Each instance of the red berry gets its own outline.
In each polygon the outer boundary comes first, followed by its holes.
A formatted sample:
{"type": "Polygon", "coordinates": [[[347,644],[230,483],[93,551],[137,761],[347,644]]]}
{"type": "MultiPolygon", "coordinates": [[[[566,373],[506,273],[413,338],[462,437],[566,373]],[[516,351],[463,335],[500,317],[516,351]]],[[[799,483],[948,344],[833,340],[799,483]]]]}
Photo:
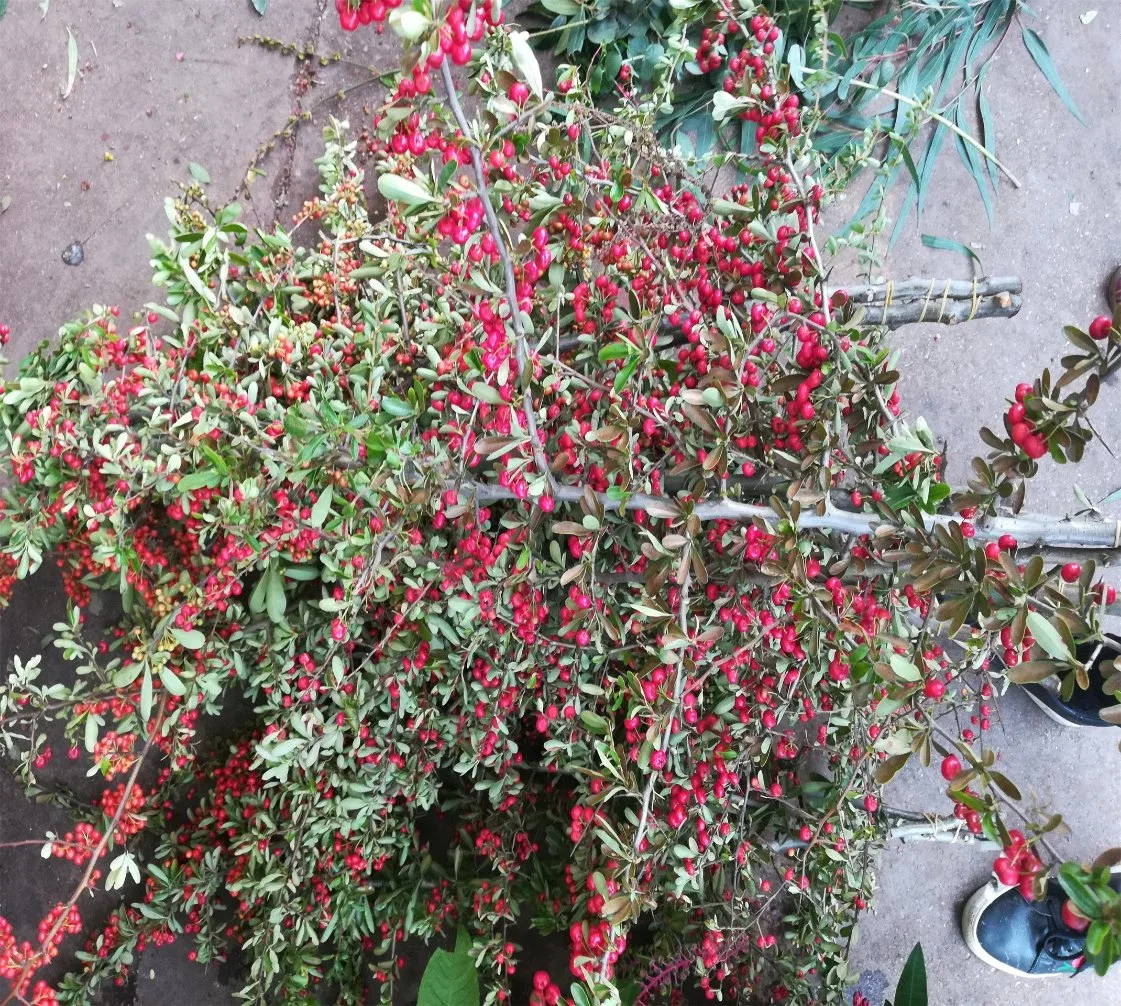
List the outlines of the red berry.
{"type": "Polygon", "coordinates": [[[1025,383],[1021,383],[1016,386],[1015,393],[1015,398],[1018,403],[1022,403],[1027,396],[1033,393],[1033,388],[1031,384],[1025,383]]]}
{"type": "Polygon", "coordinates": [[[1010,434],[1011,438],[1016,445],[1022,446],[1027,437],[1031,435],[1031,431],[1026,423],[1020,422],[1011,425],[1010,434]]]}
{"type": "Polygon", "coordinates": [[[1069,899],[1063,902],[1061,909],[1061,917],[1063,921],[1068,927],[1077,932],[1084,931],[1090,925],[1090,920],[1077,913],[1077,909],[1069,899]]]}
{"type": "Polygon", "coordinates": [[[359,14],[357,10],[353,10],[349,8],[339,14],[339,18],[340,26],[344,31],[351,32],[355,31],[359,25],[359,14]]]}
{"type": "Polygon", "coordinates": [[[1060,575],[1063,580],[1068,583],[1075,583],[1079,578],[1082,571],[1080,564],[1074,562],[1070,562],[1063,565],[1060,571],[1060,575]]]}
{"type": "Polygon", "coordinates": [[[1028,435],[1020,445],[1029,458],[1037,460],[1043,456],[1048,452],[1047,442],[1037,434],[1032,434],[1028,435]]]}
{"type": "Polygon", "coordinates": [[[1005,886],[1016,886],[1020,880],[1020,874],[1009,858],[1003,855],[995,859],[993,866],[993,870],[999,882],[1005,886]]]}
{"type": "Polygon", "coordinates": [[[959,758],[955,755],[950,754],[944,757],[942,761],[940,770],[943,778],[949,781],[958,775],[962,769],[962,764],[959,758]]]}
{"type": "Polygon", "coordinates": [[[469,41],[465,40],[453,44],[450,54],[453,63],[458,66],[466,65],[470,61],[472,53],[472,47],[469,41]]]}
{"type": "Polygon", "coordinates": [[[998,545],[1001,550],[1015,550],[1018,545],[1017,539],[1012,534],[1002,534],[998,540],[998,545]]]}
{"type": "Polygon", "coordinates": [[[998,561],[1001,551],[1000,546],[995,542],[988,542],[985,547],[985,556],[991,561],[998,561]]]}
{"type": "Polygon", "coordinates": [[[939,678],[931,678],[924,684],[924,695],[928,698],[938,700],[944,696],[946,689],[945,683],[939,678]]]}
{"type": "Polygon", "coordinates": [[[865,809],[870,813],[875,813],[878,808],[878,800],[875,795],[869,794],[864,798],[863,803],[865,809]]]}
{"type": "Polygon", "coordinates": [[[517,104],[522,104],[529,99],[530,92],[529,88],[523,81],[514,81],[510,86],[508,93],[509,98],[517,104]]]}
{"type": "Polygon", "coordinates": [[[1103,315],[1094,318],[1089,327],[1089,333],[1092,338],[1096,340],[1103,340],[1108,338],[1113,328],[1113,320],[1108,316],[1103,315]]]}
{"type": "Polygon", "coordinates": [[[1010,406],[1007,414],[1010,423],[1014,424],[1023,421],[1025,416],[1025,409],[1022,403],[1018,402],[1010,406]]]}

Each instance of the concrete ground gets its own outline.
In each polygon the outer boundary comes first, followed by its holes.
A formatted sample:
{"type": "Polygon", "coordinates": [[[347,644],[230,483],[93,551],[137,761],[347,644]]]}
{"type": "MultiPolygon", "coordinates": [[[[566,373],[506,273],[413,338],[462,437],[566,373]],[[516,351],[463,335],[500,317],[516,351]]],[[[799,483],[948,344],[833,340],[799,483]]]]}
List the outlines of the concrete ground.
{"type": "MultiPolygon", "coordinates": [[[[11,0],[0,27],[0,199],[11,203],[0,217],[0,320],[13,328],[9,356],[15,360],[92,302],[116,303],[128,313],[149,300],[146,233],[164,234],[163,199],[196,161],[208,171],[214,200],[233,198],[255,153],[297,108],[315,108],[316,123],[302,128],[293,144],[281,142],[250,189],[247,219],[285,219],[313,189],[318,124],[328,112],[348,114],[355,125],[377,88],[359,87],[340,106],[328,96],[369,77],[362,67],[392,65],[394,43],[367,32],[343,37],[326,0],[273,0],[261,19],[246,0],[51,0],[44,17],[38,0],[11,0]],[[319,72],[321,83],[305,95],[294,60],[236,39],[255,32],[342,53],[347,60],[319,72]],[[79,42],[79,76],[65,101],[68,25],[79,42]],[[84,262],[65,266],[60,254],[73,241],[83,242],[84,262]]],[[[1014,321],[980,321],[954,329],[920,326],[900,331],[905,405],[949,440],[950,476],[961,477],[979,444],[976,427],[999,422],[1004,400],[1016,384],[1063,355],[1063,324],[1085,324],[1102,309],[1100,285],[1121,256],[1121,137],[1119,133],[1121,4],[1116,0],[1050,0],[1037,25],[1088,125],[1070,116],[1036,71],[1015,35],[993,61],[987,88],[999,134],[998,153],[1023,183],[1019,190],[1002,183],[992,231],[970,182],[947,143],[924,220],[910,227],[888,260],[889,275],[969,276],[963,256],[923,248],[921,232],[954,238],[977,249],[989,273],[1017,274],[1024,279],[1024,309],[1014,321]],[[1096,6],[1099,14],[1085,25],[1079,17],[1096,6]]],[[[893,982],[914,941],[923,941],[931,979],[931,1002],[943,1006],[1051,1006],[1066,995],[1087,1006],[1121,1002],[1121,970],[1105,980],[1082,976],[1075,987],[1017,980],[986,969],[965,952],[956,931],[956,907],[988,874],[992,854],[966,844],[892,845],[883,857],[878,908],[863,921],[856,964],[893,982]]],[[[1117,731],[1061,731],[1018,694],[1003,700],[992,742],[1028,799],[1064,814],[1071,833],[1054,837],[1061,853],[1087,858],[1121,842],[1121,766],[1117,731]]],[[[230,1003],[231,991],[168,948],[144,956],[132,1002],[160,1006],[189,1002],[230,1003]]],[[[1073,506],[1072,480],[1097,499],[1121,484],[1121,465],[1097,445],[1076,471],[1046,463],[1029,507],[1061,514],[1073,506]]],[[[32,857],[0,869],[0,913],[33,924],[74,878],[32,857]]],[[[0,839],[37,837],[59,820],[26,803],[13,786],[0,779],[0,839]]],[[[950,808],[931,775],[906,772],[892,785],[889,804],[944,813],[950,808]]],[[[1121,450],[1121,407],[1116,384],[1104,390],[1093,420],[1115,449],[1121,450]]],[[[0,624],[0,657],[9,658],[17,625],[9,612],[0,624]]]]}

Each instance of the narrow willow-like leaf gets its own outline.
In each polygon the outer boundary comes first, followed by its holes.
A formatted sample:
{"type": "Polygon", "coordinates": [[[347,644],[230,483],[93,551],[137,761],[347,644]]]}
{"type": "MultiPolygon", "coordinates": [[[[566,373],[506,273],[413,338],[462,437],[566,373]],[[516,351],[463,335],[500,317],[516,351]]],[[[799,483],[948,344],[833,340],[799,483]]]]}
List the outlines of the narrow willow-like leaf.
{"type": "Polygon", "coordinates": [[[1086,121],[1064,85],[1055,67],[1048,49],[1042,38],[1032,29],[1026,26],[1022,27],[1022,36],[1026,48],[1054,91],[1076,118],[1085,125],[1086,121]]]}

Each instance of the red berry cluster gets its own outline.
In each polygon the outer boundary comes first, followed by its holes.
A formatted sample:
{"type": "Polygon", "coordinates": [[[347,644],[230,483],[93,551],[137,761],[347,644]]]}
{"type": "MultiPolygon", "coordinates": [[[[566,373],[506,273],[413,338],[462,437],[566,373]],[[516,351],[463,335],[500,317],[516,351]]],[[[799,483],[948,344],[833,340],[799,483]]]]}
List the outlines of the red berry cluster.
{"type": "Polygon", "coordinates": [[[1020,383],[1015,390],[1015,401],[1008,410],[1006,417],[1009,433],[1013,441],[1030,459],[1037,460],[1047,453],[1048,447],[1046,439],[1038,433],[1034,424],[1028,416],[1025,403],[1035,392],[1030,384],[1020,383]]]}
{"type": "Polygon", "coordinates": [[[1033,853],[1022,831],[1014,830],[1009,831],[1009,844],[1004,846],[1002,854],[995,859],[993,869],[999,882],[1007,887],[1017,886],[1025,899],[1034,900],[1034,879],[1043,871],[1043,865],[1039,858],[1033,853]]]}
{"type": "Polygon", "coordinates": [[[562,994],[560,987],[553,981],[547,971],[538,970],[533,977],[533,989],[529,1001],[529,1006],[555,1006],[562,1002],[561,998],[562,994]]]}

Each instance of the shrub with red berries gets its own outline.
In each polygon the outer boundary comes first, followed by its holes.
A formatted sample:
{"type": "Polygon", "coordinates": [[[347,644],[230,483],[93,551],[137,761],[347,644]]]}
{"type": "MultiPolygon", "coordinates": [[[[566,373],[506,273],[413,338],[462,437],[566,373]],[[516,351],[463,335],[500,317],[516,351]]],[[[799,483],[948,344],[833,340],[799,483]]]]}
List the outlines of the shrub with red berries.
{"type": "MultiPolygon", "coordinates": [[[[902,421],[892,351],[844,296],[826,297],[815,226],[825,194],[796,97],[775,71],[773,22],[740,0],[726,7],[747,41],[730,65],[722,112],[754,125],[759,145],[736,184],[716,198],[698,181],[697,164],[656,142],[657,100],[640,95],[610,114],[597,110],[572,66],[549,88],[523,35],[505,29],[498,3],[461,0],[427,12],[383,2],[342,5],[343,27],[386,21],[408,40],[410,57],[371,129],[369,179],[341,122],[325,130],[321,196],[304,205],[289,231],[248,231],[235,207],[211,208],[196,189],[170,205],[171,241],[153,243],[154,280],[166,297],[131,318],[104,308],[63,327],[58,345],[38,349],[0,389],[0,421],[14,478],[0,514],[5,591],[49,561],[60,568],[70,610],[54,641],[80,671],[74,686],[41,680],[37,661],[18,662],[0,696],[0,734],[32,783],[55,722],[107,781],[87,829],[45,840],[80,872],[78,886],[125,887],[127,898],[58,989],[59,1002],[80,1003],[133,966],[137,948],[182,934],[198,962],[244,959],[247,1000],[310,1004],[323,983],[354,1004],[375,984],[389,1003],[405,951],[465,928],[487,1002],[608,1002],[620,987],[647,1006],[684,987],[713,1000],[836,1001],[845,980],[845,945],[872,882],[855,864],[892,826],[877,793],[913,752],[940,765],[967,826],[1010,845],[1008,872],[1036,876],[1035,830],[1018,846],[1000,819],[1008,785],[979,741],[1009,675],[1078,677],[1075,643],[1099,637],[1101,610],[1112,601],[1093,556],[1114,546],[1112,526],[1011,515],[1040,459],[995,433],[964,494],[951,495],[930,430],[902,421]],[[521,951],[527,925],[568,948],[568,974],[547,973],[521,951]],[[121,617],[97,637],[85,618],[96,591],[120,597],[121,617]],[[239,708],[238,734],[214,752],[202,742],[208,718],[239,708]],[[951,702],[969,706],[970,724],[951,735],[937,716],[951,702]],[[368,215],[374,189],[390,203],[384,220],[368,215]],[[1072,580],[1063,571],[1072,549],[1084,555],[1072,580]]],[[[1017,397],[1025,426],[1063,458],[1074,455],[1101,378],[1121,366],[1121,339],[1114,328],[1017,397]]],[[[0,929],[7,977],[24,990],[48,953],[0,929]]],[[[51,918],[40,942],[56,946],[78,923],[51,918]]]]}

